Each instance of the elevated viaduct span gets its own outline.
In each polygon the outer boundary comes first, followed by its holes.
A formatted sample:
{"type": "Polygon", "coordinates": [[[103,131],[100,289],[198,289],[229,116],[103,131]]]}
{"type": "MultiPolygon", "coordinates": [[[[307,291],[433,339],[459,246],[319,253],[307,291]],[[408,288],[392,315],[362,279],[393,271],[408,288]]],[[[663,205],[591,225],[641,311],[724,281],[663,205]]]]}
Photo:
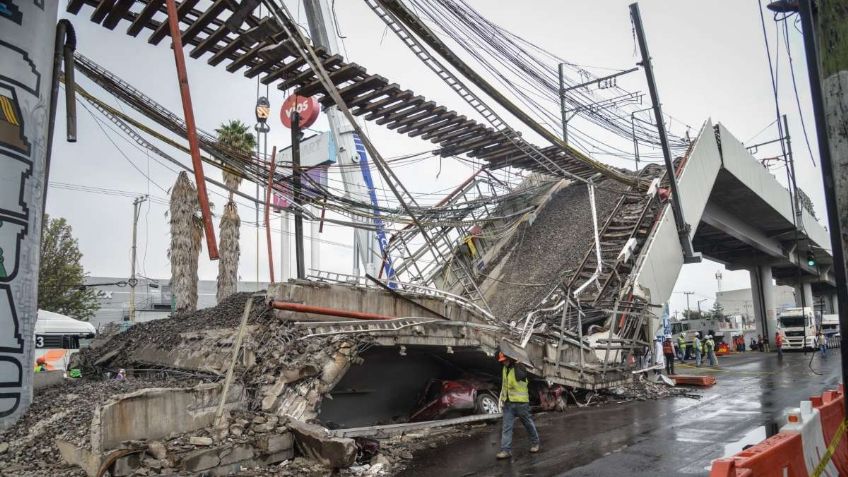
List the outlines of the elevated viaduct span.
{"type": "MultiPolygon", "coordinates": [[[[835,282],[831,272],[832,260],[829,235],[822,225],[803,207],[799,208],[796,219],[789,191],[721,124],[706,122],[679,174],[679,181],[685,218],[693,225],[693,243],[696,250],[732,270],[746,270],[750,271],[758,332],[771,337],[777,324],[772,279],[781,284],[796,286],[806,297],[807,306],[813,306],[812,289],[823,296],[834,297],[835,282]],[[807,265],[808,252],[815,257],[816,266],[807,265]]],[[[656,227],[639,258],[633,274],[634,291],[655,308],[668,300],[683,264],[683,257],[670,207],[665,207],[656,227]]]]}

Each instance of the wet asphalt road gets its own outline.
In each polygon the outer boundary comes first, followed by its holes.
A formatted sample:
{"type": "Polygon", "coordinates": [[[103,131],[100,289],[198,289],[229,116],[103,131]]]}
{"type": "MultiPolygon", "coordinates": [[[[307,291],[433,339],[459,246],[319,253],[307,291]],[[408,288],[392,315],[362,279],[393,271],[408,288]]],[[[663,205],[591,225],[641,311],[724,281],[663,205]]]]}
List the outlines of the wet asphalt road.
{"type": "Polygon", "coordinates": [[[641,476],[708,475],[711,460],[738,452],[743,445],[756,443],[775,432],[775,424],[782,425],[785,408],[798,406],[800,401],[837,385],[840,380],[839,349],[834,349],[823,361],[817,354],[812,361],[812,369],[822,375],[815,375],[808,366],[811,354],[787,353],[780,363],[774,353],[743,353],[719,358],[720,370],[678,368],[680,374],[714,374],[719,381],[712,388],[695,391],[703,396],[700,400],[679,397],[652,401],[637,401],[584,409],[570,408],[564,413],[547,413],[535,416],[542,443],[542,452],[534,455],[528,453],[528,440],[522,426],[517,421],[513,447],[513,458],[508,461],[497,461],[494,456],[499,449],[500,424],[487,426],[447,445],[419,451],[406,471],[399,475],[421,477],[475,476],[641,476]]]}

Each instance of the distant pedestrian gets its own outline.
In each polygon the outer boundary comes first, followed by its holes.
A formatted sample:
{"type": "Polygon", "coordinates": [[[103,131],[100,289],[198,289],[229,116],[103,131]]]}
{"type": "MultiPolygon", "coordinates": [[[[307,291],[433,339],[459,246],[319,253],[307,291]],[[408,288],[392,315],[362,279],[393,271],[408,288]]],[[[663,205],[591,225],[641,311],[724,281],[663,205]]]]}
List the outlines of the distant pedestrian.
{"type": "Polygon", "coordinates": [[[677,353],[679,361],[685,361],[686,340],[682,332],[677,339],[677,353]]]}
{"type": "Polygon", "coordinates": [[[676,374],[674,368],[675,353],[674,346],[672,342],[671,335],[666,335],[665,340],[662,347],[665,363],[665,369],[668,376],[676,374]]]}
{"type": "Polygon", "coordinates": [[[118,372],[114,378],[114,380],[119,381],[125,381],[126,379],[126,373],[125,369],[121,368],[118,372]]]}
{"type": "Polygon", "coordinates": [[[778,356],[779,359],[783,357],[783,338],[780,334],[779,332],[775,332],[775,344],[778,356]]]}
{"type": "Polygon", "coordinates": [[[511,457],[512,439],[514,421],[516,417],[520,419],[530,438],[530,453],[537,453],[540,449],[540,439],[530,412],[529,399],[529,382],[526,370],[513,358],[506,356],[503,352],[499,352],[497,359],[502,365],[502,385],[499,399],[503,410],[502,423],[501,450],[495,455],[499,459],[505,459],[511,457]]]}
{"type": "Polygon", "coordinates": [[[756,338],[755,339],[752,335],[750,345],[750,350],[752,351],[756,351],[758,346],[756,338]]]}
{"type": "Polygon", "coordinates": [[[717,358],[715,352],[715,343],[712,335],[707,335],[707,337],[704,344],[705,352],[708,358],[709,366],[713,367],[717,366],[717,358]]]}
{"type": "Polygon", "coordinates": [[[701,367],[702,351],[702,343],[700,339],[700,333],[697,331],[693,340],[694,355],[697,367],[701,367]]]}
{"type": "Polygon", "coordinates": [[[827,349],[827,345],[826,340],[824,336],[821,331],[818,331],[815,339],[816,345],[819,349],[822,357],[826,356],[827,349]]]}
{"type": "Polygon", "coordinates": [[[763,340],[762,335],[758,335],[757,341],[758,349],[761,352],[765,351],[764,350],[763,340]]]}
{"type": "MultiPolygon", "coordinates": [[[[653,349],[654,363],[652,363],[656,366],[665,366],[665,361],[663,349],[663,338],[659,336],[655,339],[654,351],[653,349]]],[[[655,369],[654,372],[655,375],[661,374],[661,369],[655,369]]]]}

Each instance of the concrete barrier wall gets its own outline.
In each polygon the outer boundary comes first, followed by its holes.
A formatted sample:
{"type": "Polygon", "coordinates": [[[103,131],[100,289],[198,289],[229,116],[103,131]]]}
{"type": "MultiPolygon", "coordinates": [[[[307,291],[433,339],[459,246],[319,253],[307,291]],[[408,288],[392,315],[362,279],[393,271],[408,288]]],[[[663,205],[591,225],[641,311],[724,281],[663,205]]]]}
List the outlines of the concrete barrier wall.
{"type": "MultiPolygon", "coordinates": [[[[175,433],[184,433],[212,425],[216,408],[219,402],[222,388],[221,384],[204,384],[191,388],[151,388],[119,396],[101,407],[92,420],[92,450],[99,453],[120,447],[122,441],[145,439],[160,439],[175,433]]],[[[230,388],[227,398],[228,408],[243,406],[247,403],[240,400],[243,391],[241,387],[235,385],[230,388]]]]}
{"type": "MultiPolygon", "coordinates": [[[[390,292],[377,288],[371,288],[349,285],[295,281],[268,286],[268,297],[277,300],[292,302],[301,304],[385,315],[399,318],[416,317],[436,317],[438,316],[399,298],[390,292]]],[[[408,297],[420,304],[445,316],[454,321],[467,321],[482,322],[475,315],[453,303],[447,303],[439,299],[423,295],[415,295],[408,297]]],[[[297,321],[344,321],[350,319],[323,315],[317,315],[274,310],[278,317],[293,319],[297,321]]]]}
{"type": "Polygon", "coordinates": [[[34,373],[33,382],[33,389],[36,390],[47,388],[60,384],[64,381],[64,372],[60,370],[55,371],[51,371],[36,373],[34,373]]]}

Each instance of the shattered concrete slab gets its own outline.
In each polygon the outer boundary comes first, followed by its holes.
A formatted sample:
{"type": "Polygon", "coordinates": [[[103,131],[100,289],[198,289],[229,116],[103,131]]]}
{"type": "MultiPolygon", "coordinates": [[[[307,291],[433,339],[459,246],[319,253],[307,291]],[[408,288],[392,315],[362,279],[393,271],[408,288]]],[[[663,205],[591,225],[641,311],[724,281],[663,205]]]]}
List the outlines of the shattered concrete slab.
{"type": "Polygon", "coordinates": [[[321,426],[306,423],[292,419],[288,425],[294,435],[296,445],[301,454],[330,468],[347,468],[354,464],[357,451],[353,438],[332,437],[327,429],[321,426]]]}

